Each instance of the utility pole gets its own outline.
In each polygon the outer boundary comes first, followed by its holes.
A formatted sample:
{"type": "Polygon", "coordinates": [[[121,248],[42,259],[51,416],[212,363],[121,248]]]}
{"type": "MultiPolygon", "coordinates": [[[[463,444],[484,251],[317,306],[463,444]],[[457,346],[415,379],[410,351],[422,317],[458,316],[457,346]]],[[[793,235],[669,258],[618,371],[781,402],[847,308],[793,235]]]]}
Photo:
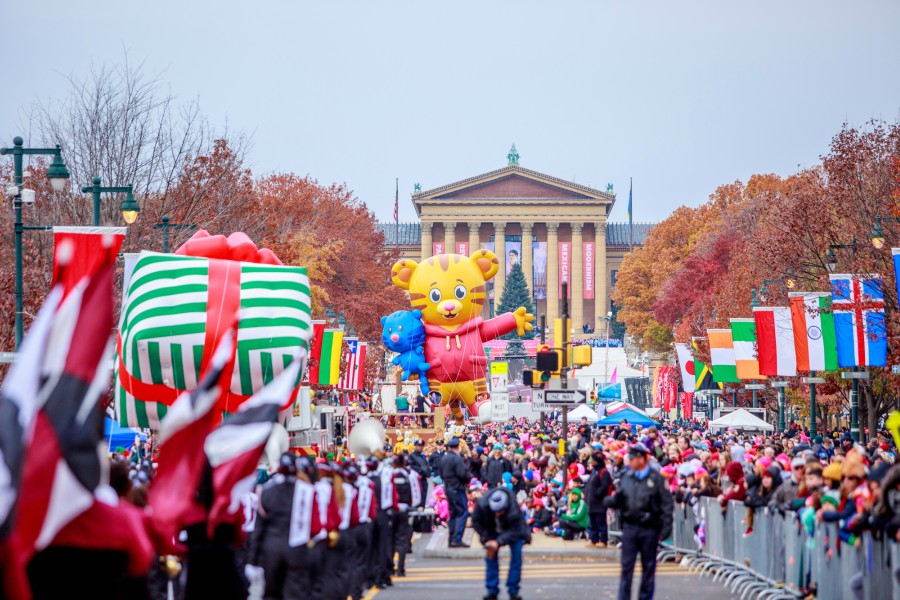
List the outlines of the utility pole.
{"type": "MultiPolygon", "coordinates": [[[[564,390],[568,389],[568,327],[568,283],[565,279],[561,284],[562,292],[561,305],[562,311],[562,358],[560,371],[562,388],[564,390]]],[[[562,408],[562,426],[563,448],[562,462],[563,468],[562,476],[563,488],[563,494],[567,488],[568,424],[568,405],[564,404],[562,408]]]]}
{"type": "MultiPolygon", "coordinates": [[[[540,314],[540,342],[543,346],[546,342],[546,314],[540,314]]],[[[540,423],[542,432],[545,427],[545,412],[541,410],[540,423]]]]}

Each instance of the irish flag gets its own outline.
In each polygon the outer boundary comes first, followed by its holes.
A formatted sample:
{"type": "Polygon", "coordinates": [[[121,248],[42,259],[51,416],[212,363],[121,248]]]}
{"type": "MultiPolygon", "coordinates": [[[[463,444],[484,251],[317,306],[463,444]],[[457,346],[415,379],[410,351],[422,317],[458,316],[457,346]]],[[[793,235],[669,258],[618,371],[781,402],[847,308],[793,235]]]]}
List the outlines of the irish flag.
{"type": "Polygon", "coordinates": [[[713,329],[707,330],[710,349],[713,380],[718,383],[729,382],[740,382],[736,370],[736,360],[734,344],[731,329],[713,329]]]}
{"type": "Polygon", "coordinates": [[[767,378],[759,373],[759,362],[756,357],[756,322],[752,319],[731,319],[731,337],[734,342],[734,363],[738,379],[764,379],[767,378]]]}
{"type": "Polygon", "coordinates": [[[838,370],[837,347],[831,293],[800,292],[789,294],[797,363],[797,370],[802,371],[823,371],[838,370]]]}
{"type": "Polygon", "coordinates": [[[794,335],[791,311],[789,307],[758,307],[753,309],[757,333],[757,344],[760,370],[761,374],[771,376],[797,376],[797,361],[794,343],[794,335]]]}

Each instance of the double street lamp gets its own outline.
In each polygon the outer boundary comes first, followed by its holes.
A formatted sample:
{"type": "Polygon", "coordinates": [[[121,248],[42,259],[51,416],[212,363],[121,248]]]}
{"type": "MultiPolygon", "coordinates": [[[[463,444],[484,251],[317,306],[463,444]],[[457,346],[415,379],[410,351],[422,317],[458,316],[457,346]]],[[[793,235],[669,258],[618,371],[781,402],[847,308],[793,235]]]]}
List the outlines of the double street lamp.
{"type": "Polygon", "coordinates": [[[13,141],[13,148],[0,148],[0,155],[12,154],[14,162],[14,178],[13,185],[9,187],[14,189],[13,203],[15,214],[14,228],[15,236],[15,345],[17,350],[23,337],[22,234],[24,230],[30,228],[23,226],[22,220],[23,188],[23,156],[28,155],[46,155],[53,156],[53,160],[47,172],[47,176],[54,191],[59,192],[65,189],[66,183],[70,176],[69,172],[62,159],[60,145],[53,148],[25,148],[23,137],[16,136],[13,141]]]}

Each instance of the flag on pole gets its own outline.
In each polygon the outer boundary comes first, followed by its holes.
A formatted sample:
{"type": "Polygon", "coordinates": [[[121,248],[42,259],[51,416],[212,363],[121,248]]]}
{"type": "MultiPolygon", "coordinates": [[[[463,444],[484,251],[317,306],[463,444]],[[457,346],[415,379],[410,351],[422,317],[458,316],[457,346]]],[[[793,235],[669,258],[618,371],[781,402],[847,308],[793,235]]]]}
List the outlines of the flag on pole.
{"type": "Polygon", "coordinates": [[[20,550],[26,556],[49,545],[64,526],[93,505],[95,491],[102,482],[102,470],[97,448],[102,439],[102,420],[104,416],[98,401],[108,388],[112,353],[114,256],[107,255],[105,262],[95,266],[97,271],[81,280],[59,304],[50,327],[43,364],[44,385],[38,395],[31,439],[25,450],[19,499],[19,509],[15,524],[20,550]]]}
{"type": "Polygon", "coordinates": [[[838,361],[840,367],[875,366],[885,366],[887,353],[887,341],[884,308],[883,279],[878,275],[843,275],[831,275],[831,280],[835,330],[837,343],[838,361]]]}
{"type": "Polygon", "coordinates": [[[632,211],[632,199],[633,181],[631,177],[630,179],[629,196],[627,214],[629,226],[630,240],[630,248],[633,248],[633,234],[632,211]]]}
{"type": "Polygon", "coordinates": [[[694,392],[693,387],[695,384],[695,366],[693,356],[690,347],[684,343],[676,343],[676,352],[681,374],[682,387],[685,392],[694,392]]]}
{"type": "Polygon", "coordinates": [[[761,374],[771,376],[797,376],[797,365],[792,318],[790,309],[786,307],[757,307],[753,309],[758,339],[757,344],[760,369],[761,374]]]}
{"type": "Polygon", "coordinates": [[[298,356],[276,377],[266,386],[241,405],[239,411],[229,416],[226,421],[208,435],[204,443],[204,451],[212,469],[213,499],[208,518],[208,528],[211,536],[217,525],[234,521],[241,516],[241,498],[252,490],[256,480],[256,468],[272,432],[282,406],[291,395],[299,380],[305,361],[305,356],[298,356]]]}
{"type": "Polygon", "coordinates": [[[735,349],[731,329],[712,329],[707,330],[709,342],[713,376],[715,382],[738,382],[741,380],[737,376],[736,367],[735,349]]]}
{"type": "Polygon", "coordinates": [[[324,386],[332,386],[338,383],[340,372],[340,362],[343,337],[343,331],[336,329],[326,329],[323,334],[322,341],[318,376],[318,384],[324,386]]]}
{"type": "Polygon", "coordinates": [[[900,298],[900,248],[892,248],[892,254],[895,271],[895,280],[898,291],[898,298],[900,298]]]}
{"type": "Polygon", "coordinates": [[[790,292],[789,296],[793,328],[798,371],[833,371],[838,369],[837,349],[831,293],[815,292],[790,292]]]}
{"type": "Polygon", "coordinates": [[[755,319],[731,319],[731,326],[736,368],[736,376],[742,380],[755,380],[766,379],[766,377],[760,374],[756,347],[757,341],[755,319]]]}
{"type": "Polygon", "coordinates": [[[617,366],[614,366],[614,368],[611,375],[609,379],[609,383],[612,384],[617,383],[617,366]]]}
{"type": "Polygon", "coordinates": [[[148,502],[153,509],[152,515],[155,529],[163,539],[170,539],[187,522],[204,469],[207,463],[203,449],[205,441],[219,416],[219,411],[215,410],[223,393],[227,388],[234,365],[236,333],[232,328],[222,338],[205,371],[201,376],[199,385],[192,390],[183,392],[169,408],[166,419],[162,423],[160,431],[160,446],[157,473],[151,484],[148,494],[148,502]]]}
{"type": "Polygon", "coordinates": [[[395,245],[399,245],[399,178],[395,178],[395,200],[394,211],[393,215],[395,224],[395,245]]]}
{"type": "MultiPolygon", "coordinates": [[[[715,381],[713,375],[713,371],[711,367],[705,364],[700,362],[694,358],[695,382],[695,391],[704,391],[722,389],[723,385],[715,381]]],[[[697,340],[703,338],[692,338],[693,350],[699,351],[697,340]]]]}
{"type": "Polygon", "coordinates": [[[347,350],[344,354],[344,365],[338,385],[338,389],[352,391],[361,389],[364,376],[364,367],[366,344],[359,342],[357,338],[347,338],[347,350]]]}
{"type": "Polygon", "coordinates": [[[312,330],[313,334],[310,349],[310,353],[306,379],[310,384],[318,384],[320,363],[321,359],[322,344],[324,336],[326,321],[322,320],[312,321],[312,330]]]}

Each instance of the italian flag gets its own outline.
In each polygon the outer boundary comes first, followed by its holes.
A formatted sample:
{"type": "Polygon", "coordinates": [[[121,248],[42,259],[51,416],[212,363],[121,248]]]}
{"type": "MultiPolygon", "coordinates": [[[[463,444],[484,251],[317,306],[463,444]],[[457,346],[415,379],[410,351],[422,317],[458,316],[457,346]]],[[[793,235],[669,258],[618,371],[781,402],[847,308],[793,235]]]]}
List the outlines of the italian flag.
{"type": "Polygon", "coordinates": [[[767,379],[760,372],[757,356],[756,344],[757,340],[755,320],[747,318],[730,320],[737,378],[744,380],[754,380],[767,379]]]}
{"type": "Polygon", "coordinates": [[[326,329],[323,333],[319,366],[318,377],[318,384],[324,386],[331,386],[337,384],[340,376],[340,362],[343,338],[343,331],[335,329],[326,329]]]}
{"type": "Polygon", "coordinates": [[[736,360],[734,344],[731,329],[707,329],[710,350],[713,379],[716,383],[733,382],[740,382],[736,370],[736,360]]]}
{"type": "Polygon", "coordinates": [[[794,339],[797,361],[797,369],[801,371],[825,371],[838,370],[837,347],[831,294],[814,292],[789,293],[794,339]]]}
{"type": "Polygon", "coordinates": [[[757,332],[757,344],[760,373],[769,376],[797,376],[797,361],[794,340],[793,322],[790,307],[758,307],[753,309],[757,332]]]}

